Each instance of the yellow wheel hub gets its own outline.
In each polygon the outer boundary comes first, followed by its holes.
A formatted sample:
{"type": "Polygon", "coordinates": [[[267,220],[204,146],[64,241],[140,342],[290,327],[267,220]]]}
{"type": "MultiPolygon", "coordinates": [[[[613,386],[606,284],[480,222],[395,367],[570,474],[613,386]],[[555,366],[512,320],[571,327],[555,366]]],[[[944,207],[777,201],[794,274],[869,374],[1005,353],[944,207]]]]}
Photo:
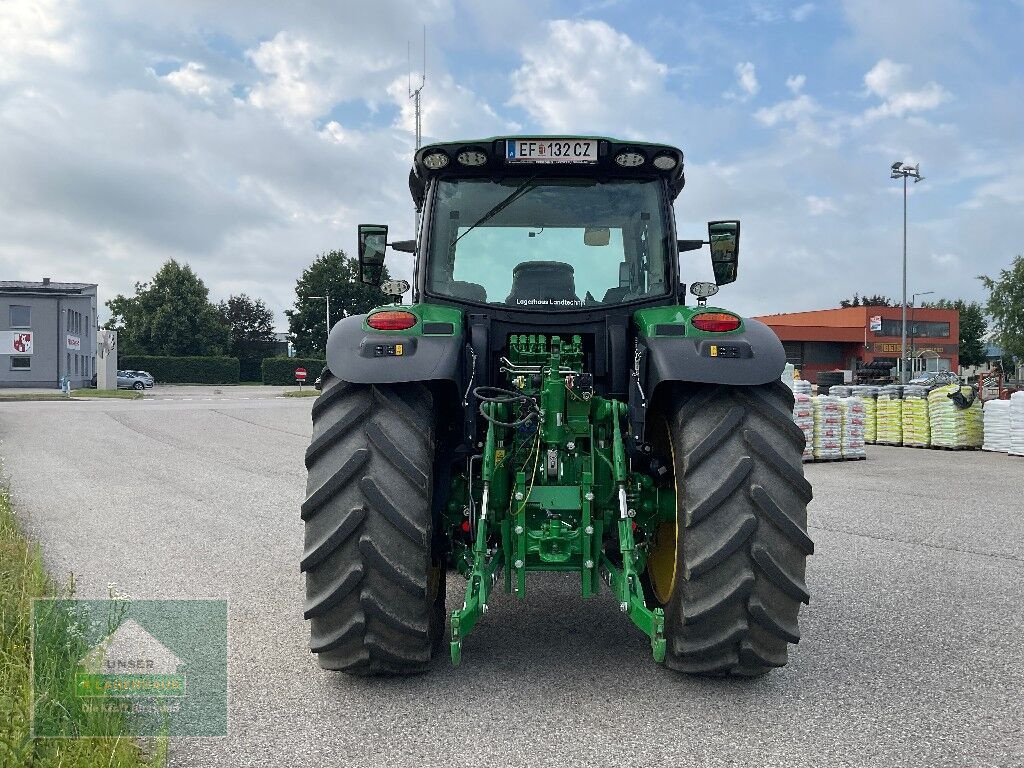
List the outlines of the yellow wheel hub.
{"type": "MultiPolygon", "coordinates": [[[[667,604],[675,588],[678,551],[678,527],[675,521],[660,523],[656,531],[654,544],[648,555],[647,570],[656,599],[663,605],[667,604]]],[[[673,470],[673,479],[677,508],[681,501],[678,484],[674,474],[675,462],[674,447],[667,421],[661,420],[662,433],[660,437],[668,444],[673,470]]]]}
{"type": "Polygon", "coordinates": [[[648,559],[648,572],[655,595],[659,602],[663,605],[667,603],[674,589],[676,576],[677,544],[677,525],[673,522],[665,522],[660,524],[656,532],[654,546],[651,550],[648,559]]]}

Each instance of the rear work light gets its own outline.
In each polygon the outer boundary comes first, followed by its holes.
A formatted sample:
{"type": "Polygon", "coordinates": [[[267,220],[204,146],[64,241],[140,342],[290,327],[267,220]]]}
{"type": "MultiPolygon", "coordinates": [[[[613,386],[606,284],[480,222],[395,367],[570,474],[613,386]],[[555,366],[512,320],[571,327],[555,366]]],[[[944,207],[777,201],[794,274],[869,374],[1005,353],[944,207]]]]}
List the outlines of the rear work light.
{"type": "Polygon", "coordinates": [[[405,311],[380,311],[369,316],[366,322],[368,326],[376,330],[405,330],[414,326],[417,321],[416,315],[405,311]]]}
{"type": "Polygon", "coordinates": [[[694,327],[705,332],[726,332],[736,330],[740,325],[740,317],[725,313],[707,312],[695,315],[692,319],[691,322],[694,327]]]}

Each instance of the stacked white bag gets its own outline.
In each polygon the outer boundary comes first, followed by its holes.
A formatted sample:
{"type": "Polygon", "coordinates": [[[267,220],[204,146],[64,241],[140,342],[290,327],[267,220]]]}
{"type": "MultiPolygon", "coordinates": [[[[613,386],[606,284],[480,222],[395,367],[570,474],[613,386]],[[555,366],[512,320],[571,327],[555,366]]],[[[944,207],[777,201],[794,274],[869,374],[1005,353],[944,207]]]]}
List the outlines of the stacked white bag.
{"type": "Polygon", "coordinates": [[[984,422],[984,437],[983,450],[1007,453],[1011,447],[1011,427],[1010,423],[1011,401],[995,399],[987,401],[983,406],[984,422]]]}
{"type": "Polygon", "coordinates": [[[792,387],[794,393],[801,394],[805,394],[809,396],[812,394],[812,385],[810,381],[802,379],[794,379],[792,387]]]}
{"type": "Polygon", "coordinates": [[[794,421],[804,434],[805,440],[805,445],[803,453],[803,461],[813,461],[814,437],[814,411],[810,394],[795,392],[793,412],[794,421]]]}
{"type": "Polygon", "coordinates": [[[813,407],[814,432],[813,437],[813,455],[816,460],[836,460],[842,458],[841,446],[842,430],[842,414],[838,398],[826,395],[817,395],[812,399],[813,407]]]}
{"type": "Polygon", "coordinates": [[[839,398],[841,417],[841,453],[843,458],[850,459],[866,458],[866,454],[864,438],[865,408],[863,399],[856,396],[839,398]]]}
{"type": "Polygon", "coordinates": [[[1009,451],[1010,455],[1020,456],[1024,456],[1024,392],[1017,392],[1011,395],[1010,402],[1010,444],[1009,451]]]}

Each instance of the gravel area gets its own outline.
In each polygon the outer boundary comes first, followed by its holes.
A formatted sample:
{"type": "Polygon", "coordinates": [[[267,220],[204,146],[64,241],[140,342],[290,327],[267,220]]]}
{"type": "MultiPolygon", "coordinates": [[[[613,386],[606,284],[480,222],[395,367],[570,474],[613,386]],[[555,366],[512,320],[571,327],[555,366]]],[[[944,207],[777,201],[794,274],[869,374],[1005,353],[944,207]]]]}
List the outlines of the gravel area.
{"type": "MultiPolygon", "coordinates": [[[[1024,766],[1024,666],[1016,652],[1024,630],[1024,459],[981,453],[868,447],[868,461],[807,465],[816,494],[809,513],[816,550],[807,572],[813,601],[801,614],[802,643],[791,650],[789,666],[755,681],[684,678],[652,662],[647,641],[618,611],[609,594],[583,602],[576,581],[555,575],[531,577],[525,603],[497,594],[491,610],[464,646],[463,665],[455,670],[441,657],[429,674],[411,679],[355,679],[319,670],[307,649],[308,629],[301,616],[304,591],[298,568],[303,538],[298,508],[303,496],[312,399],[277,397],[280,387],[166,387],[147,392],[144,401],[0,403],[0,449],[15,501],[55,575],[77,574],[80,597],[105,597],[109,581],[138,598],[227,598],[230,602],[230,737],[176,741],[170,766],[604,766],[1024,766]]],[[[462,603],[464,580],[449,577],[448,604],[462,603]]]]}

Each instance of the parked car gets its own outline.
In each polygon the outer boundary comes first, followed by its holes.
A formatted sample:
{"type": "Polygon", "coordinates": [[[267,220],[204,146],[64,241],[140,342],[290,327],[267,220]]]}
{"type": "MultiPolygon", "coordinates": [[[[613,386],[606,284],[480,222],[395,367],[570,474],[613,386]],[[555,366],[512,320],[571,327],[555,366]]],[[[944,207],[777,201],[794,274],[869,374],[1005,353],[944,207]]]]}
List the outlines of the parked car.
{"type": "Polygon", "coordinates": [[[136,377],[142,379],[148,388],[153,386],[155,383],[155,379],[152,374],[148,372],[140,370],[134,370],[136,371],[131,371],[136,377]]]}
{"type": "Polygon", "coordinates": [[[129,389],[142,390],[153,387],[155,382],[152,377],[147,374],[143,376],[138,375],[144,372],[125,370],[117,370],[117,385],[119,389],[129,389]]]}

